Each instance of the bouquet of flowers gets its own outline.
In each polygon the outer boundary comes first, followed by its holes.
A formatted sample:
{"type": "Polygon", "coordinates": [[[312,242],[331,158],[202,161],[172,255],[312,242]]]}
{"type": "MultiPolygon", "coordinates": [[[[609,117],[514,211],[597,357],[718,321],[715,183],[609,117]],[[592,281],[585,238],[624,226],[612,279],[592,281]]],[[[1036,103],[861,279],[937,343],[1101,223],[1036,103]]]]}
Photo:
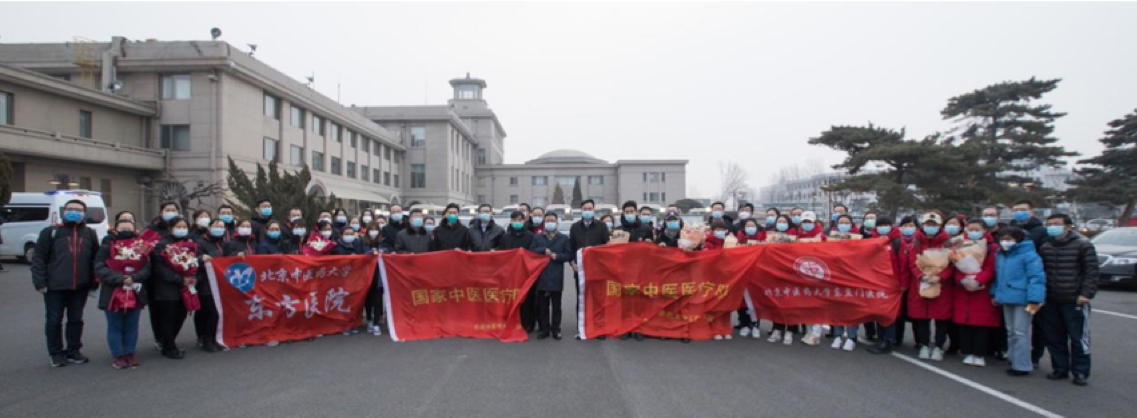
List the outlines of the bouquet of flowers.
{"type": "Polygon", "coordinates": [[[797,237],[789,234],[777,232],[767,233],[766,243],[793,243],[797,241],[797,237]]]}
{"type": "Polygon", "coordinates": [[[920,296],[929,299],[939,297],[941,290],[941,286],[939,274],[947,267],[950,261],[950,250],[942,248],[936,249],[927,249],[917,256],[916,261],[917,266],[923,274],[920,280],[920,287],[919,292],[920,296]]]}
{"type": "Polygon", "coordinates": [[[699,247],[705,239],[706,235],[706,229],[701,225],[697,226],[685,226],[680,233],[680,237],[678,241],[679,247],[688,250],[693,250],[699,247]]]}
{"type": "Polygon", "coordinates": [[[144,267],[147,263],[150,251],[152,247],[144,240],[140,238],[125,240],[117,240],[113,241],[110,249],[110,258],[107,259],[106,264],[111,270],[123,275],[132,275],[144,267]]]}
{"type": "Polygon", "coordinates": [[[723,248],[734,248],[740,246],[739,241],[736,236],[728,234],[724,240],[723,248]]]}
{"type": "Polygon", "coordinates": [[[177,274],[184,277],[192,276],[196,276],[198,269],[197,248],[196,243],[188,240],[169,242],[161,252],[161,256],[169,267],[177,274]]]}
{"type": "Polygon", "coordinates": [[[615,229],[610,231],[610,237],[609,244],[619,244],[628,243],[630,240],[630,235],[627,231],[615,229]]]}
{"type": "Polygon", "coordinates": [[[303,247],[302,250],[303,255],[310,256],[320,256],[330,254],[333,249],[336,245],[336,243],[325,238],[319,234],[314,234],[303,247]]]}
{"type": "Polygon", "coordinates": [[[107,310],[111,312],[126,312],[138,308],[136,291],[141,288],[141,284],[134,284],[130,286],[116,286],[112,293],[111,298],[108,304],[107,310]]]}
{"type": "Polygon", "coordinates": [[[966,290],[973,292],[981,289],[984,287],[973,277],[981,271],[983,263],[987,256],[987,244],[986,240],[962,242],[951,250],[950,259],[958,270],[967,275],[960,282],[966,290]]]}
{"type": "Polygon", "coordinates": [[[836,241],[857,240],[862,239],[863,235],[846,232],[834,231],[829,234],[829,241],[836,241]]]}

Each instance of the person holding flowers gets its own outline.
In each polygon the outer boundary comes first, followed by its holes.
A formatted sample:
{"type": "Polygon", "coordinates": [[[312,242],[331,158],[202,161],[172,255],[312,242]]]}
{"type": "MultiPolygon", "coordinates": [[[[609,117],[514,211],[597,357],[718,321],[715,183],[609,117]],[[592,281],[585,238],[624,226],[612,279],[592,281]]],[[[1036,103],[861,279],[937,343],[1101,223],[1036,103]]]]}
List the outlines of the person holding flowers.
{"type": "Polygon", "coordinates": [[[150,249],[137,233],[134,223],[129,220],[119,220],[114,230],[107,234],[110,239],[102,244],[95,258],[95,273],[101,284],[98,307],[104,311],[107,321],[107,340],[113,359],[112,366],[117,369],[134,368],[140,365],[135,354],[138,336],[141,312],[146,302],[145,285],[150,275],[149,259],[150,249]]]}
{"type": "Polygon", "coordinates": [[[197,299],[196,291],[198,264],[198,251],[196,243],[190,237],[190,223],[184,218],[177,217],[169,221],[170,234],[162,239],[153,249],[151,256],[155,261],[153,265],[153,302],[151,309],[157,322],[155,328],[157,332],[156,339],[162,355],[170,359],[183,359],[186,352],[179,349],[176,344],[177,337],[190,309],[195,308],[191,303],[197,299]]]}

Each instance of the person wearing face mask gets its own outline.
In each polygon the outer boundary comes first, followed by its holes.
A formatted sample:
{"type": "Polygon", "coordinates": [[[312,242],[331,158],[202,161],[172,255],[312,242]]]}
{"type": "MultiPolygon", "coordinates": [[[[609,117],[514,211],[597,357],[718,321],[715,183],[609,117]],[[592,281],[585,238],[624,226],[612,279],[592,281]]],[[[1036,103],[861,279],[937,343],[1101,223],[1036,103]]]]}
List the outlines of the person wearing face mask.
{"type": "Polygon", "coordinates": [[[169,233],[168,222],[180,216],[180,210],[176,203],[170,202],[165,202],[159,205],[159,216],[154,219],[143,231],[141,235],[142,239],[147,241],[154,245],[169,233]]]}
{"type": "MultiPolygon", "coordinates": [[[[190,235],[190,222],[183,218],[176,218],[169,222],[170,234],[155,246],[151,255],[152,263],[153,302],[151,306],[151,319],[156,325],[156,340],[164,357],[171,359],[183,359],[186,353],[177,347],[176,340],[188,314],[181,295],[183,287],[197,286],[197,277],[179,275],[171,266],[171,262],[165,254],[165,247],[175,245],[192,248],[195,255],[199,253],[190,235]]],[[[199,270],[205,267],[199,265],[199,270]]]]}
{"type": "Polygon", "coordinates": [[[336,208],[333,212],[332,224],[333,236],[329,239],[338,239],[343,228],[348,227],[349,217],[345,209],[341,208],[336,208]]]}
{"type": "Polygon", "coordinates": [[[908,286],[912,279],[913,273],[908,261],[914,257],[915,245],[915,237],[917,232],[916,219],[912,216],[906,216],[900,220],[899,227],[894,229],[891,219],[886,216],[880,215],[877,220],[873,238],[883,237],[889,240],[892,252],[893,271],[901,290],[900,300],[901,304],[896,320],[890,325],[886,327],[878,325],[881,330],[880,338],[877,344],[866,351],[872,354],[890,354],[894,346],[898,346],[903,343],[908,320],[907,313],[908,286]]]}
{"type": "Polygon", "coordinates": [[[409,216],[409,220],[407,228],[399,231],[395,241],[394,252],[401,254],[417,254],[431,252],[431,239],[430,235],[425,228],[425,222],[423,214],[418,211],[413,211],[409,216]]]}
{"type": "Polygon", "coordinates": [[[682,220],[677,211],[667,212],[664,221],[663,230],[656,235],[656,244],[662,247],[666,247],[677,248],[681,230],[684,225],[682,220]]]}
{"type": "Polygon", "coordinates": [[[754,212],[754,206],[749,203],[745,203],[739,208],[738,213],[738,220],[731,225],[731,233],[735,234],[743,228],[742,224],[747,220],[753,218],[754,212]]]}
{"type": "MultiPolygon", "coordinates": [[[[116,225],[123,220],[132,224],[136,224],[134,216],[132,212],[123,210],[115,214],[112,225],[116,225]]],[[[114,229],[111,227],[101,241],[100,246],[104,245],[114,239],[114,229]]],[[[135,230],[134,234],[136,238],[139,238],[141,234],[135,230]]]]}
{"type": "Polygon", "coordinates": [[[641,222],[641,218],[638,212],[638,204],[634,201],[629,200],[624,203],[622,207],[622,214],[619,221],[619,225],[614,230],[628,234],[628,242],[635,242],[650,241],[654,238],[649,226],[645,227],[641,222]]]}
{"type": "MultiPolygon", "coordinates": [[[[264,234],[258,238],[256,250],[256,255],[284,255],[292,253],[291,244],[289,240],[283,236],[283,229],[281,224],[274,220],[270,220],[265,227],[264,234]]],[[[298,239],[302,239],[303,234],[300,234],[298,239]]],[[[294,232],[293,236],[298,237],[294,232]]]]}
{"type": "Polygon", "coordinates": [[[789,214],[791,221],[791,227],[795,229],[799,227],[802,221],[802,217],[805,210],[799,207],[795,207],[790,210],[789,214]]]}
{"type": "Polygon", "coordinates": [[[194,313],[193,317],[198,347],[209,353],[223,351],[216,341],[219,316],[213,299],[208,279],[206,263],[214,257],[224,256],[225,236],[227,229],[225,223],[220,218],[211,222],[206,233],[196,239],[199,257],[199,265],[196,286],[202,308],[194,313]]]}
{"type": "MultiPolygon", "coordinates": [[[[706,251],[720,250],[724,249],[725,240],[730,235],[729,228],[726,223],[720,219],[716,219],[711,221],[711,231],[708,232],[704,241],[702,249],[706,251]]],[[[715,340],[732,339],[732,334],[727,334],[723,335],[716,335],[713,337],[715,340]]]]}
{"type": "Polygon", "coordinates": [[[554,213],[550,213],[544,216],[545,225],[543,233],[532,238],[529,250],[548,257],[550,261],[541,273],[535,286],[536,290],[536,314],[539,332],[536,339],[544,339],[551,336],[555,340],[561,340],[561,297],[564,285],[564,263],[572,259],[570,238],[557,231],[558,216],[554,213]]]}
{"type": "MultiPolygon", "coordinates": [[[[530,249],[535,234],[530,231],[525,215],[519,211],[513,211],[510,215],[510,221],[498,243],[497,250],[530,249]]],[[[527,332],[531,332],[537,327],[537,288],[533,285],[520,306],[520,314],[522,326],[527,332]]],[[[543,212],[536,208],[533,213],[543,212]]],[[[545,220],[542,215],[540,220],[545,220]]],[[[540,231],[544,231],[543,225],[540,231]]]]}
{"type": "Polygon", "coordinates": [[[600,222],[606,226],[610,232],[615,230],[616,226],[615,222],[615,218],[611,214],[607,214],[600,217],[600,222]]]}
{"type": "Polygon", "coordinates": [[[69,363],[76,364],[85,363],[90,360],[79,352],[82,346],[83,314],[89,290],[97,286],[94,274],[95,266],[94,261],[99,251],[100,244],[95,231],[87,226],[87,205],[79,200],[70,200],[65,203],[60,215],[61,224],[44,228],[37,239],[31,264],[31,273],[34,289],[43,295],[46,314],[45,332],[48,352],[53,367],[63,367],[69,363]],[[64,346],[64,328],[63,321],[66,316],[66,346],[64,346]]]}
{"type": "Polygon", "coordinates": [[[232,237],[223,247],[223,256],[240,256],[253,255],[257,254],[256,250],[258,245],[257,238],[253,233],[251,220],[247,219],[240,219],[233,222],[236,227],[232,237]]]}
{"type": "Polygon", "coordinates": [[[999,222],[999,208],[992,206],[982,208],[981,217],[987,227],[988,231],[992,236],[996,236],[1000,228],[1008,226],[1004,223],[999,222]]]}
{"type": "Polygon", "coordinates": [[[1011,376],[1026,376],[1034,369],[1030,336],[1033,318],[1040,310],[1047,297],[1047,277],[1044,272],[1043,261],[1023,230],[1017,227],[1009,226],[1000,229],[998,236],[999,248],[995,255],[996,259],[995,281],[990,289],[994,304],[1001,306],[1005,322],[1010,367],[1006,373],[1011,376]]]}
{"type": "MultiPolygon", "coordinates": [[[[996,263],[995,255],[1000,248],[988,231],[983,219],[976,218],[968,221],[966,231],[961,234],[964,245],[984,242],[987,248],[986,256],[977,274],[968,274],[957,268],[954,273],[953,282],[955,289],[953,296],[953,322],[958,328],[958,334],[952,336],[959,344],[960,351],[964,356],[963,363],[970,366],[985,367],[986,363],[985,357],[990,350],[990,343],[993,332],[1000,325],[1001,313],[992,303],[990,287],[995,279],[996,263]]],[[[951,257],[953,262],[958,262],[961,257],[954,250],[951,257]]],[[[953,220],[949,220],[948,225],[952,224],[953,220]]]]}
{"type": "Polygon", "coordinates": [[[830,222],[828,232],[831,233],[837,229],[838,225],[837,220],[843,215],[848,215],[848,207],[843,204],[837,204],[832,208],[831,213],[830,222]]]}
{"type": "MultiPolygon", "coordinates": [[[[333,224],[328,222],[320,222],[317,227],[317,230],[310,234],[306,240],[297,240],[294,244],[298,254],[308,256],[321,256],[334,254],[340,238],[335,233],[333,224]]],[[[345,226],[344,230],[351,227],[345,226]]]]}
{"type": "MultiPolygon", "coordinates": [[[[372,281],[364,307],[364,318],[369,332],[373,335],[382,336],[383,314],[383,297],[384,287],[377,267],[372,276],[372,281]]],[[[385,219],[381,214],[378,219],[373,220],[364,227],[364,231],[360,233],[364,248],[365,254],[375,256],[391,252],[384,244],[385,240],[382,234],[383,226],[380,221],[385,219]]]]}
{"type": "Polygon", "coordinates": [[[100,278],[99,309],[104,311],[107,321],[107,337],[109,348],[114,359],[112,366],[117,369],[138,367],[139,363],[135,355],[139,330],[141,312],[145,305],[145,285],[150,275],[149,254],[144,254],[137,260],[121,261],[129,258],[125,253],[131,249],[143,247],[145,245],[136,232],[133,220],[125,220],[120,217],[113,232],[107,234],[108,240],[103,242],[95,259],[95,275],[100,278]],[[127,291],[134,292],[136,304],[133,309],[125,310],[117,309],[111,310],[111,301],[116,291],[121,292],[127,291]]]}
{"type": "Polygon", "coordinates": [[[395,241],[399,233],[407,228],[408,221],[404,218],[407,218],[401,206],[397,204],[392,204],[389,208],[389,219],[387,223],[382,229],[381,234],[384,239],[384,245],[389,249],[395,249],[395,241]]]}
{"type": "Polygon", "coordinates": [[[475,218],[471,220],[469,228],[470,244],[471,251],[476,252],[482,252],[495,250],[500,247],[500,242],[505,232],[501,227],[496,224],[492,217],[493,213],[492,205],[482,204],[478,208],[478,212],[475,218]]]}
{"type": "Polygon", "coordinates": [[[765,215],[764,222],[761,226],[767,231],[771,231],[775,230],[776,226],[776,219],[782,214],[778,208],[771,207],[766,210],[765,215]]]}
{"type": "Polygon", "coordinates": [[[362,229],[365,224],[366,223],[362,222],[360,217],[356,217],[352,216],[353,217],[349,217],[348,226],[355,230],[357,235],[362,234],[362,229]]]}
{"type": "Polygon", "coordinates": [[[1046,302],[1039,313],[1047,349],[1050,353],[1053,372],[1046,377],[1052,380],[1064,380],[1072,373],[1074,385],[1087,386],[1091,370],[1090,333],[1091,300],[1096,296],[1099,274],[1099,261],[1094,244],[1074,231],[1074,223],[1067,214],[1054,214],[1047,217],[1046,228],[1047,237],[1040,252],[1046,276],[1046,302]]]}
{"type": "Polygon", "coordinates": [[[234,209],[228,205],[221,205],[217,211],[217,217],[225,223],[226,229],[225,241],[227,242],[235,235],[236,223],[236,218],[234,215],[234,209]]]}
{"type": "MultiPolygon", "coordinates": [[[[766,233],[763,227],[759,224],[759,220],[751,217],[747,217],[740,222],[738,230],[735,235],[740,246],[747,246],[765,243],[766,233]]],[[[740,336],[744,338],[749,337],[756,338],[760,338],[760,321],[743,301],[742,305],[737,312],[739,320],[739,325],[735,327],[740,330],[740,336]]]]}
{"type": "Polygon", "coordinates": [[[642,206],[639,211],[639,219],[640,227],[637,231],[635,238],[638,238],[636,242],[654,242],[656,232],[654,210],[650,207],[646,206],[642,206]]]}
{"type": "MultiPolygon", "coordinates": [[[[957,213],[947,218],[943,227],[944,232],[949,236],[949,246],[954,246],[964,243],[966,239],[965,229],[966,219],[965,215],[957,213]]],[[[948,338],[949,344],[945,351],[945,355],[954,355],[959,354],[961,338],[960,335],[960,326],[953,320],[948,323],[948,338]]],[[[963,279],[958,269],[955,273],[957,277],[954,284],[958,284],[959,279],[963,279]]]]}
{"type": "Polygon", "coordinates": [[[859,228],[860,234],[864,237],[872,237],[876,227],[878,215],[874,212],[869,211],[865,214],[862,219],[862,223],[859,228]]]}
{"type": "Polygon", "coordinates": [[[1034,243],[1036,250],[1041,250],[1042,246],[1047,241],[1047,233],[1046,228],[1041,220],[1034,216],[1033,209],[1033,203],[1029,200],[1019,200],[1012,207],[1012,220],[1008,225],[1017,227],[1021,229],[1027,234],[1029,239],[1034,243]]]}
{"type": "Polygon", "coordinates": [[[715,220],[720,220],[727,225],[732,225],[735,221],[733,219],[725,214],[725,204],[722,202],[713,202],[710,207],[711,211],[710,215],[707,219],[706,222],[709,227],[715,220]]]}
{"type": "MultiPolygon", "coordinates": [[[[831,325],[833,343],[830,347],[836,350],[851,351],[855,350],[858,338],[859,326],[857,323],[852,325],[831,325]]],[[[835,227],[830,230],[830,234],[835,237],[842,237],[834,241],[850,241],[864,238],[856,232],[852,217],[842,212],[835,220],[835,227]]],[[[866,327],[874,325],[870,323],[866,327]]]]}
{"type": "Polygon", "coordinates": [[[191,218],[194,223],[191,227],[190,237],[195,241],[209,234],[209,226],[212,220],[210,212],[206,210],[196,210],[191,218]]]}
{"type": "Polygon", "coordinates": [[[374,213],[371,209],[367,209],[362,212],[360,216],[360,221],[362,226],[365,226],[369,224],[374,220],[375,220],[374,213]]]}
{"type": "Polygon", "coordinates": [[[545,212],[543,207],[534,207],[526,219],[529,229],[535,236],[544,233],[544,218],[545,212]]]}
{"type": "MultiPolygon", "coordinates": [[[[766,242],[777,243],[793,242],[791,241],[797,237],[797,229],[792,226],[792,221],[790,215],[786,214],[781,214],[775,220],[774,227],[771,231],[767,231],[767,237],[766,242]]],[[[801,333],[800,326],[774,322],[772,330],[766,341],[772,343],[781,342],[785,345],[791,345],[793,342],[793,333],[801,333]]]]}
{"type": "Polygon", "coordinates": [[[954,269],[950,264],[936,277],[926,277],[916,264],[916,258],[926,250],[944,248],[948,247],[950,237],[943,230],[944,219],[940,213],[930,212],[921,216],[921,230],[916,234],[914,251],[909,261],[912,275],[908,288],[908,315],[912,321],[919,352],[918,357],[922,360],[942,361],[945,353],[943,347],[947,340],[949,324],[952,317],[953,302],[952,298],[954,286],[952,280],[954,269]],[[930,299],[922,296],[919,291],[922,282],[931,282],[939,281],[941,288],[939,296],[930,299]],[[933,344],[932,335],[932,321],[935,321],[935,339],[933,344]]]}
{"type": "Polygon", "coordinates": [[[470,229],[459,222],[458,214],[460,210],[459,206],[455,203],[451,203],[446,206],[441,223],[433,232],[432,251],[460,250],[465,251],[470,251],[472,242],[470,229]]]}
{"type": "Polygon", "coordinates": [[[253,231],[255,235],[260,236],[263,234],[269,220],[272,220],[273,210],[272,204],[269,199],[261,199],[256,202],[251,219],[253,224],[253,231]]]}
{"type": "MultiPolygon", "coordinates": [[[[348,225],[341,229],[340,234],[332,251],[333,255],[362,255],[367,253],[368,249],[362,238],[362,233],[353,228],[349,221],[348,225]]],[[[354,327],[341,332],[346,336],[355,335],[361,332],[365,325],[370,333],[374,334],[375,330],[372,326],[372,321],[367,319],[366,313],[363,326],[354,327]]],[[[373,292],[369,290],[375,286],[373,284],[369,286],[368,297],[364,303],[366,312],[370,303],[370,299],[373,292]]]]}
{"type": "Polygon", "coordinates": [[[821,224],[817,221],[817,217],[815,213],[811,211],[806,211],[802,213],[799,227],[797,233],[797,242],[823,242],[827,241],[827,237],[821,224]]]}
{"type": "MultiPolygon", "coordinates": [[[[574,272],[574,281],[579,284],[579,268],[574,260],[579,249],[607,244],[610,239],[610,233],[608,227],[595,219],[595,203],[591,198],[581,202],[581,219],[573,224],[570,228],[569,238],[570,242],[570,252],[573,258],[569,260],[574,272]]],[[[576,296],[578,315],[579,318],[580,300],[579,286],[573,286],[577,288],[576,296]]],[[[581,336],[578,333],[575,338],[580,340],[581,336]]],[[[604,337],[597,338],[602,340],[604,337]]]]}

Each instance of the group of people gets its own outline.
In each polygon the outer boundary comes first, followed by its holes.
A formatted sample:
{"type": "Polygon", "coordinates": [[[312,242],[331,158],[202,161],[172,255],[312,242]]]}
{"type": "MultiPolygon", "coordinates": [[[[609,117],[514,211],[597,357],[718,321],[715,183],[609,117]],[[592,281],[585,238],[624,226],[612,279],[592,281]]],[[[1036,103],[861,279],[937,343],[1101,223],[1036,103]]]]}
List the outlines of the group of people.
{"type": "MultiPolygon", "coordinates": [[[[356,217],[339,208],[322,212],[310,226],[299,209],[292,208],[278,221],[269,200],[258,201],[250,219],[237,219],[233,208],[224,204],[214,213],[199,209],[187,218],[175,203],[161,203],[158,217],[141,228],[130,211],[117,213],[110,233],[102,241],[84,224],[86,205],[77,199],[66,203],[60,224],[41,231],[32,262],[33,284],[45,299],[47,349],[54,367],[90,361],[82,353],[83,312],[88,292],[99,291],[99,308],[106,312],[108,343],[116,369],[138,367],[136,352],[140,314],[147,303],[157,348],[168,359],[182,359],[186,354],[175,341],[187,317],[184,293],[200,295],[200,307],[192,317],[199,347],[208,353],[222,350],[215,340],[218,319],[204,267],[189,275],[179,263],[178,252],[191,254],[202,265],[213,257],[276,254],[311,256],[394,253],[413,254],[447,250],[480,251],[527,249],[551,259],[521,306],[521,326],[539,339],[561,339],[561,295],[564,287],[566,262],[577,272],[575,255],[579,249],[608,244],[615,233],[630,242],[647,242],[686,250],[719,251],[731,243],[810,242],[856,238],[885,240],[893,251],[893,272],[905,296],[898,316],[893,324],[774,324],[766,341],[792,344],[795,333],[805,345],[820,345],[827,327],[832,348],[853,351],[859,341],[869,341],[874,354],[888,353],[902,342],[908,324],[912,325],[919,358],[937,362],[958,351],[967,365],[983,367],[989,355],[1009,358],[1011,376],[1025,376],[1035,369],[1045,350],[1051,351],[1052,380],[1073,378],[1074,384],[1085,385],[1090,373],[1089,327],[1090,303],[1096,292],[1097,260],[1092,243],[1074,231],[1072,218],[1058,213],[1042,221],[1034,217],[1031,202],[1019,202],[1012,207],[1014,221],[1000,224],[996,207],[985,208],[979,217],[949,216],[934,211],[893,221],[888,215],[869,212],[856,221],[842,204],[835,206],[828,226],[813,212],[796,207],[787,212],[769,207],[762,218],[751,204],[742,205],[733,220],[721,202],[713,203],[705,225],[706,235],[696,246],[683,238],[684,224],[679,208],[672,204],[662,213],[628,200],[618,212],[597,217],[594,201],[585,200],[567,235],[558,232],[559,214],[522,203],[509,217],[509,225],[497,225],[491,205],[483,204],[468,224],[459,221],[460,206],[450,203],[439,219],[392,204],[386,214],[366,209],[356,217]],[[915,260],[926,250],[949,248],[960,243],[982,242],[990,248],[982,265],[969,273],[949,266],[933,277],[923,274],[915,260]],[[136,303],[123,306],[116,292],[134,291],[136,303]],[[939,285],[938,296],[929,297],[919,290],[931,284],[939,285]]],[[[382,282],[375,273],[367,296],[361,326],[344,332],[383,335],[382,282]]],[[[740,306],[736,328],[742,337],[761,338],[760,318],[740,306]]],[[[643,340],[645,335],[630,333],[620,338],[643,340]]]]}

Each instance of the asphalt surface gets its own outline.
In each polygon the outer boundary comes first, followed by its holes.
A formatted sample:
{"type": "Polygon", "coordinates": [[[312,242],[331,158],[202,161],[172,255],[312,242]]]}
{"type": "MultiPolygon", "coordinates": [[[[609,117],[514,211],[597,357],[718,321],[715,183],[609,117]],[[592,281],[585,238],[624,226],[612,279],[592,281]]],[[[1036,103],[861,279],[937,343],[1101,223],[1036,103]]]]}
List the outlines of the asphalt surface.
{"type": "MultiPolygon", "coordinates": [[[[1092,317],[1093,371],[1089,388],[1044,379],[1049,360],[1029,378],[1012,378],[1004,375],[1005,363],[989,359],[988,368],[962,366],[958,355],[931,366],[966,379],[962,383],[894,356],[872,356],[860,345],[854,353],[801,345],[786,346],[753,339],[683,343],[676,341],[573,341],[573,293],[570,287],[563,298],[565,339],[510,343],[482,340],[456,339],[395,343],[386,336],[328,336],[312,342],[242,349],[212,355],[192,348],[195,335],[189,320],[178,341],[191,351],[183,361],[164,359],[157,352],[144,314],[138,354],[143,365],[135,370],[113,370],[105,340],[105,319],[92,301],[86,309],[85,351],[92,363],[51,369],[44,344],[42,298],[32,290],[27,266],[8,262],[0,282],[0,417],[161,417],[294,417],[337,416],[368,417],[646,417],[737,416],[814,417],[1121,417],[1133,416],[1137,378],[1137,291],[1102,291],[1093,307],[1134,317],[1121,317],[1098,312],[1092,317]],[[975,389],[972,383],[990,388],[994,394],[975,389]]],[[[898,354],[915,357],[910,341],[898,354]]]]}

